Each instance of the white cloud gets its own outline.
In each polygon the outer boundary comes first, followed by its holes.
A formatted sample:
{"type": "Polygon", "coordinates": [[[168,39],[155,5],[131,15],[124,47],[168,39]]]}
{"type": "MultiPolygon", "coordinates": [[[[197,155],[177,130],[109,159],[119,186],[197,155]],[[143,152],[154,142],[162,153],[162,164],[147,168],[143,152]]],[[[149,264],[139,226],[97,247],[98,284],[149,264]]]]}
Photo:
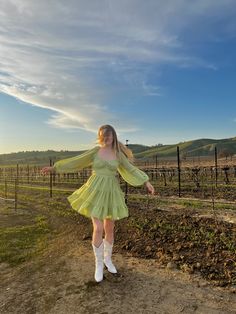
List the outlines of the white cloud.
{"type": "MultiPolygon", "coordinates": [[[[137,130],[135,123],[135,118],[127,120],[118,116],[110,110],[107,99],[115,89],[140,91],[145,95],[160,96],[160,86],[153,85],[148,80],[153,64],[157,67],[163,64],[171,64],[182,67],[203,67],[213,69],[218,69],[212,62],[186,52],[186,44],[181,35],[191,32],[189,28],[205,21],[205,17],[232,17],[232,12],[236,12],[234,1],[223,1],[203,0],[192,2],[186,0],[176,1],[116,1],[53,1],[1,0],[0,6],[0,90],[30,104],[49,109],[55,112],[47,123],[54,127],[67,128],[78,128],[95,131],[100,124],[117,122],[117,129],[132,131],[137,130]]],[[[225,30],[232,32],[236,29],[234,19],[230,18],[225,30]]],[[[193,33],[198,31],[194,28],[193,33]]]]}

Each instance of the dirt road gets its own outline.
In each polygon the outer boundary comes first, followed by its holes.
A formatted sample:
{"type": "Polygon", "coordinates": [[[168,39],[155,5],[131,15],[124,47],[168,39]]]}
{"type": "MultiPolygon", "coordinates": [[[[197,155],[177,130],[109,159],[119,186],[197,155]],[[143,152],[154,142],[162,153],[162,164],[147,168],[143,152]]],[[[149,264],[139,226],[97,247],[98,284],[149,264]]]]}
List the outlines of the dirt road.
{"type": "Polygon", "coordinates": [[[67,241],[60,236],[51,243],[46,255],[40,256],[40,260],[28,262],[23,265],[12,269],[4,263],[0,264],[1,278],[0,313],[28,314],[39,313],[61,314],[114,313],[157,313],[161,314],[180,313],[232,314],[236,312],[236,294],[223,288],[214,287],[199,277],[176,270],[170,270],[160,265],[156,261],[131,257],[128,253],[122,255],[114,251],[113,260],[119,271],[119,276],[114,276],[105,271],[105,279],[100,283],[96,283],[93,278],[94,272],[94,260],[90,240],[80,241],[72,236],[67,236],[67,241]]]}

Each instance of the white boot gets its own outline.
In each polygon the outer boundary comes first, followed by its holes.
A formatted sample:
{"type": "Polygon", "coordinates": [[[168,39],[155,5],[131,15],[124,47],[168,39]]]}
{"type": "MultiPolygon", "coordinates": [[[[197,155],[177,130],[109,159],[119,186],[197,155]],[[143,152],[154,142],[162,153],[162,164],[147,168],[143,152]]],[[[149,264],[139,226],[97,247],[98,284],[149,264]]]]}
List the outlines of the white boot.
{"type": "Polygon", "coordinates": [[[99,247],[97,247],[92,243],[93,250],[95,257],[95,267],[96,265],[95,273],[94,277],[97,282],[99,282],[103,280],[103,269],[104,265],[103,262],[104,246],[103,241],[99,247]]]}
{"type": "Polygon", "coordinates": [[[109,272],[113,273],[117,273],[117,271],[111,260],[112,251],[113,245],[113,243],[111,244],[107,241],[104,239],[103,238],[104,248],[104,263],[106,266],[109,272]]]}

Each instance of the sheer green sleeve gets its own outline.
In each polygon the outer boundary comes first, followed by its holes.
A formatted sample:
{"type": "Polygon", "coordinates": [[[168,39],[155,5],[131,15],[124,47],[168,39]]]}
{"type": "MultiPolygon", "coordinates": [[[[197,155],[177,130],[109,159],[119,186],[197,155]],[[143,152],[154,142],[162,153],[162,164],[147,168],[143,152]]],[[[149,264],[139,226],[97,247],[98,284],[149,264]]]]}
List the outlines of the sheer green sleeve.
{"type": "Polygon", "coordinates": [[[54,169],[56,173],[72,173],[89,166],[92,164],[94,156],[96,152],[99,147],[95,146],[94,148],[90,149],[79,155],[61,160],[57,161],[53,166],[53,170],[54,169]]]}
{"type": "Polygon", "coordinates": [[[149,181],[149,178],[147,174],[132,164],[124,154],[125,153],[121,153],[120,161],[119,165],[117,169],[123,179],[128,183],[133,186],[140,186],[144,184],[145,182],[149,181]]]}

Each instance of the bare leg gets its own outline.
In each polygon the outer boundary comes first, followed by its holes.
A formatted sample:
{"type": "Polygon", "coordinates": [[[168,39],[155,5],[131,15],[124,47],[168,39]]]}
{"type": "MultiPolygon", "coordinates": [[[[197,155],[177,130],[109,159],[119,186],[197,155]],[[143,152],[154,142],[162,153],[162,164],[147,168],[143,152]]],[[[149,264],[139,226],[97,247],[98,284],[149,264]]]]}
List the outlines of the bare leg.
{"type": "Polygon", "coordinates": [[[103,230],[103,221],[98,219],[99,218],[92,217],[93,229],[92,243],[97,247],[99,247],[102,242],[103,230]]]}
{"type": "Polygon", "coordinates": [[[104,219],[104,224],[105,236],[105,240],[108,241],[111,245],[114,241],[114,231],[115,221],[110,219],[104,219]]]}
{"type": "Polygon", "coordinates": [[[104,246],[104,263],[106,266],[109,272],[113,273],[117,273],[117,272],[116,268],[112,262],[111,258],[114,239],[114,227],[115,221],[110,219],[104,219],[104,227],[105,233],[104,246]]]}

